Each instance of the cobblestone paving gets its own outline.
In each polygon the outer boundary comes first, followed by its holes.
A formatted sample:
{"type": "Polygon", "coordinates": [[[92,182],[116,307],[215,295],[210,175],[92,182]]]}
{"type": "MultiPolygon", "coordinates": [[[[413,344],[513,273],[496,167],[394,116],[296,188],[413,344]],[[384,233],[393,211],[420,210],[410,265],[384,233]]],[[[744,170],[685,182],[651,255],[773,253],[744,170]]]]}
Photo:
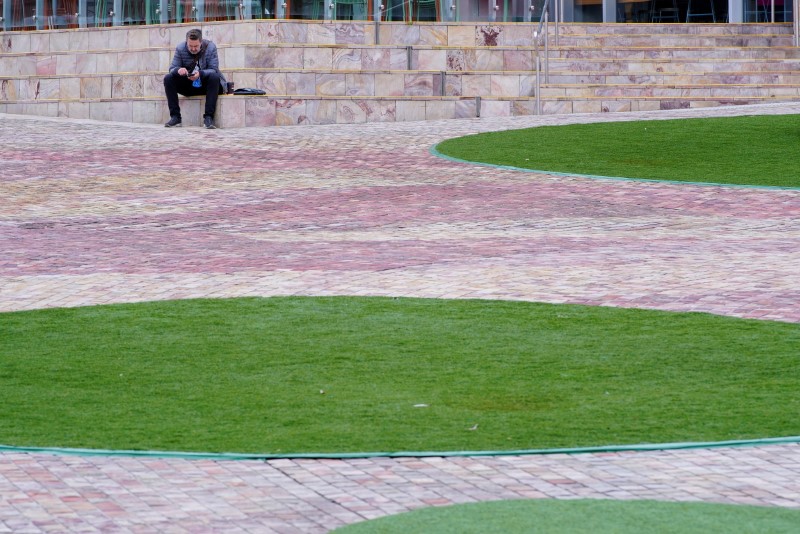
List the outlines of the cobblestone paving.
{"type": "MultiPolygon", "coordinates": [[[[531,300],[694,311],[796,322],[800,320],[800,191],[589,179],[474,166],[437,158],[427,151],[441,139],[480,131],[573,122],[800,112],[800,104],[641,113],[210,131],[0,115],[0,311],[162,299],[256,295],[383,295],[531,300]]],[[[504,498],[638,498],[743,503],[800,508],[800,444],[738,448],[570,455],[407,459],[231,461],[90,457],[12,453],[0,454],[0,532],[324,532],[336,526],[426,506],[504,498]]]]}

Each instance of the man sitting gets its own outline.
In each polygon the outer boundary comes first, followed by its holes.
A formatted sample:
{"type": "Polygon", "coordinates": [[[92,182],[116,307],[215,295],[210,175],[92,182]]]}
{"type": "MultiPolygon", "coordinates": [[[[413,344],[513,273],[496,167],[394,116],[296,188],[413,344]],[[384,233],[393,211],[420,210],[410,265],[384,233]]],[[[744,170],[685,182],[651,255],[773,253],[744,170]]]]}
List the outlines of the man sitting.
{"type": "Polygon", "coordinates": [[[187,32],[185,41],[177,46],[168,73],[164,78],[164,84],[170,116],[170,120],[164,125],[168,127],[180,127],[182,122],[180,108],[178,100],[178,94],[186,96],[205,95],[204,124],[206,129],[215,129],[213,119],[216,109],[218,95],[223,93],[227,83],[219,68],[219,62],[216,44],[211,41],[202,38],[202,33],[200,29],[192,29],[187,32]]]}

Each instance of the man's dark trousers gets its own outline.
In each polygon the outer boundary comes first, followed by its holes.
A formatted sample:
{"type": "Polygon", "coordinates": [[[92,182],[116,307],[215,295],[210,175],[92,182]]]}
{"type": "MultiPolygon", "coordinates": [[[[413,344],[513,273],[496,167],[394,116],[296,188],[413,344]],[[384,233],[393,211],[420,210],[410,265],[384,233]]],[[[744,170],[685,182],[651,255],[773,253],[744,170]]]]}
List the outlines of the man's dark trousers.
{"type": "Polygon", "coordinates": [[[202,86],[198,88],[194,87],[188,77],[176,75],[169,73],[164,77],[164,84],[170,116],[173,117],[181,117],[180,109],[178,99],[178,94],[185,96],[191,96],[206,95],[205,104],[204,117],[213,117],[215,113],[217,103],[218,95],[222,93],[219,76],[216,72],[211,71],[209,74],[201,73],[201,80],[202,86]]]}

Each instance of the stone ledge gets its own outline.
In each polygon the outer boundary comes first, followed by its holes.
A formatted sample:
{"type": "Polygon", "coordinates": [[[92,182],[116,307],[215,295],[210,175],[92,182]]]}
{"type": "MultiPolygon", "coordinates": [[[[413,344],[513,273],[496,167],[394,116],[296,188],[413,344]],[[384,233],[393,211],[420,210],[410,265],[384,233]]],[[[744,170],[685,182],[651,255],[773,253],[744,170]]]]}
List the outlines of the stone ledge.
{"type": "MultiPolygon", "coordinates": [[[[328,97],[303,98],[232,95],[220,95],[215,118],[217,126],[225,128],[284,126],[299,124],[321,124],[413,121],[477,117],[479,107],[479,98],[443,97],[328,97]]],[[[1,113],[140,123],[162,123],[170,119],[165,98],[158,98],[30,101],[0,103],[1,113]]],[[[183,126],[201,126],[205,97],[180,97],[183,126]]],[[[482,100],[481,113],[485,116],[511,116],[512,99],[482,100]]],[[[531,101],[524,98],[516,100],[531,101]]]]}
{"type": "MultiPolygon", "coordinates": [[[[315,98],[305,99],[288,97],[244,96],[220,96],[215,122],[218,127],[232,128],[326,124],[344,124],[382,122],[399,122],[484,117],[537,115],[535,98],[464,98],[454,97],[315,98]]],[[[165,98],[118,100],[31,101],[19,103],[0,103],[0,113],[123,122],[162,124],[169,119],[165,98]]],[[[541,99],[541,114],[616,112],[710,107],[797,101],[797,97],[722,97],[718,96],[698,97],[623,97],[601,96],[563,97],[554,96],[541,99]]],[[[203,97],[181,97],[183,125],[189,127],[202,125],[203,97]]]]}

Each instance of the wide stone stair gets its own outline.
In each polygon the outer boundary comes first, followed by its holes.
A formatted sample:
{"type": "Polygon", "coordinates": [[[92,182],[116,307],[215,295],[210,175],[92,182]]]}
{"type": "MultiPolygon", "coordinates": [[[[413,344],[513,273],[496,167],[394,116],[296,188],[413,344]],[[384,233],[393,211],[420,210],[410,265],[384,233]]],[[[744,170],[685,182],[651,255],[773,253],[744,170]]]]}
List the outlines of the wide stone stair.
{"type": "Polygon", "coordinates": [[[564,113],[689,108],[800,100],[798,68],[800,64],[800,49],[792,45],[791,26],[758,24],[703,24],[619,25],[562,25],[558,46],[550,47],[548,76],[540,91],[543,113],[564,113]]]}
{"type": "MultiPolygon", "coordinates": [[[[535,24],[421,23],[417,24],[301,21],[238,21],[201,24],[205,35],[218,44],[222,71],[237,86],[263,89],[266,96],[222,95],[215,122],[223,127],[422,120],[517,115],[665,109],[800,100],[800,50],[793,46],[790,24],[561,24],[557,41],[551,26],[546,57],[543,41],[534,41],[535,24]],[[537,79],[537,55],[542,68],[537,79]]],[[[0,33],[0,112],[130,122],[161,123],[168,119],[162,79],[176,44],[182,40],[190,24],[0,33]]],[[[200,125],[203,97],[182,98],[184,125],[200,125]]]]}

